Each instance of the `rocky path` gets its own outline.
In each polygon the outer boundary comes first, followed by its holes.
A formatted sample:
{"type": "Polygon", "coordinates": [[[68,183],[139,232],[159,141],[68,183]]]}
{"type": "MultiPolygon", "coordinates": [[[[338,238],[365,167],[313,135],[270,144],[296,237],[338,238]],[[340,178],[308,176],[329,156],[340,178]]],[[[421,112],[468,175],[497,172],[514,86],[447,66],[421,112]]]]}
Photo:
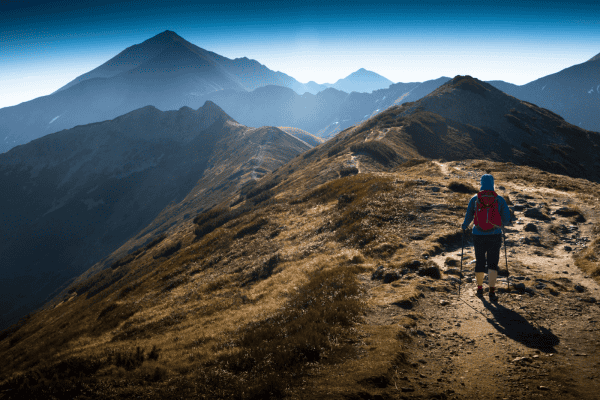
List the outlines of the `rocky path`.
{"type": "MultiPolygon", "coordinates": [[[[411,328],[413,339],[411,346],[409,367],[396,371],[394,383],[401,398],[467,398],[516,399],[544,398],[557,399],[600,399],[600,286],[574,265],[572,255],[575,250],[586,245],[592,225],[597,219],[595,212],[579,204],[588,221],[576,223],[573,218],[561,216],[556,210],[574,201],[568,193],[560,192],[550,193],[514,187],[507,184],[505,190],[515,204],[516,223],[507,229],[506,242],[508,263],[506,263],[504,246],[501,250],[500,269],[510,271],[510,291],[507,291],[507,276],[498,277],[499,301],[495,303],[488,302],[487,277],[484,286],[486,293],[483,299],[475,297],[474,252],[471,240],[466,241],[462,269],[463,274],[460,299],[458,295],[461,248],[451,248],[433,259],[443,270],[443,279],[452,284],[453,289],[450,293],[430,292],[416,302],[411,312],[418,316],[417,325],[411,328]],[[557,243],[549,244],[543,234],[544,226],[553,222],[563,228],[554,239],[557,243]],[[547,221],[540,220],[534,209],[548,213],[552,218],[547,221]]],[[[446,175],[453,170],[441,162],[441,169],[446,175]]]]}

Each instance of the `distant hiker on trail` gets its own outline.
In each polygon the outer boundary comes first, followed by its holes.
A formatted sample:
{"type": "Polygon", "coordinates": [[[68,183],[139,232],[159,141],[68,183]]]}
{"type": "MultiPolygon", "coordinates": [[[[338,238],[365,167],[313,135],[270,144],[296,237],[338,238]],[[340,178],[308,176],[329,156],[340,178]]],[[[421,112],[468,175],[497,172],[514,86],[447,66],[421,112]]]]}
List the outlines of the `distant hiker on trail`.
{"type": "Polygon", "coordinates": [[[483,297],[483,283],[487,260],[489,284],[489,295],[490,301],[497,301],[495,290],[496,281],[498,274],[498,266],[502,241],[502,231],[503,227],[510,224],[511,218],[510,211],[503,197],[498,195],[494,190],[494,179],[492,175],[486,174],[481,177],[481,188],[479,193],[470,199],[462,227],[464,234],[471,221],[475,220],[472,232],[476,258],[476,265],[475,270],[477,285],[477,297],[483,297]]]}

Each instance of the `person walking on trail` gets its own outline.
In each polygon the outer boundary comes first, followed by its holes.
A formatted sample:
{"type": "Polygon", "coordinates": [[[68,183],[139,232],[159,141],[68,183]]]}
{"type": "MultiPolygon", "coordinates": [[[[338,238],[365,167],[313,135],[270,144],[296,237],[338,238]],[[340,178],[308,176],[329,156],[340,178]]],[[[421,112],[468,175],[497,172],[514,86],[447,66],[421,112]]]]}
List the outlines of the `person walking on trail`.
{"type": "Polygon", "coordinates": [[[477,284],[477,297],[483,297],[483,282],[487,261],[488,272],[489,294],[490,301],[497,301],[495,287],[498,274],[498,266],[502,241],[502,231],[505,226],[510,225],[511,215],[505,199],[494,191],[494,178],[490,173],[481,176],[481,185],[480,192],[471,198],[468,205],[462,228],[464,234],[472,221],[474,220],[474,226],[472,231],[476,260],[475,272],[477,284]]]}

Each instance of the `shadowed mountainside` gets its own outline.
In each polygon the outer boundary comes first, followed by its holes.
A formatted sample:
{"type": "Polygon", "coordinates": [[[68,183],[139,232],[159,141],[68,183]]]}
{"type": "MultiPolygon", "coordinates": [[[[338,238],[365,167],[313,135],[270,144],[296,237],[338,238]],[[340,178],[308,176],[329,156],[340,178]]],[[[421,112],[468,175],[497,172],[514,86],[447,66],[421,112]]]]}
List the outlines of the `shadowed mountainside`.
{"type": "Polygon", "coordinates": [[[1,196],[0,251],[3,256],[1,271],[3,278],[1,292],[2,326],[39,306],[66,281],[74,278],[114,251],[144,228],[153,235],[175,223],[169,210],[176,209],[180,219],[220,201],[248,179],[256,179],[309,148],[306,144],[276,128],[248,128],[238,124],[213,103],[208,102],[196,111],[186,107],[176,111],[163,112],[151,106],[136,110],[113,120],[81,126],[49,135],[0,155],[0,184],[10,196],[1,196]],[[156,228],[147,228],[153,220],[156,228]]]}
{"type": "Polygon", "coordinates": [[[570,123],[585,129],[596,131],[600,131],[600,118],[598,117],[600,108],[600,54],[585,62],[565,69],[556,73],[543,77],[521,86],[499,81],[490,81],[489,83],[508,94],[523,100],[530,102],[558,114],[570,123]]]}

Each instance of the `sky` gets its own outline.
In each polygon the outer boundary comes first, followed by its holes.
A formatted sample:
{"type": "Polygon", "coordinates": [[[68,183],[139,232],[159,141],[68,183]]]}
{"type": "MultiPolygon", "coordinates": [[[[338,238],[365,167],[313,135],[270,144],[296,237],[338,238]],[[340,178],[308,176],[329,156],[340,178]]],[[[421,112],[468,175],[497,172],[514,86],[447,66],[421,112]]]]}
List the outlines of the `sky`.
{"type": "Polygon", "coordinates": [[[233,1],[203,2],[182,0],[165,2],[157,1],[101,1],[95,0],[59,1],[0,0],[0,109],[52,93],[78,76],[99,66],[126,48],[169,29],[197,46],[230,58],[247,57],[258,61],[273,70],[283,72],[302,82],[333,83],[361,68],[373,71],[395,82],[420,82],[445,76],[470,75],[482,80],[502,80],[520,85],[588,60],[600,52],[600,1],[497,1],[437,1],[432,0],[367,2],[363,1],[233,1]]]}

